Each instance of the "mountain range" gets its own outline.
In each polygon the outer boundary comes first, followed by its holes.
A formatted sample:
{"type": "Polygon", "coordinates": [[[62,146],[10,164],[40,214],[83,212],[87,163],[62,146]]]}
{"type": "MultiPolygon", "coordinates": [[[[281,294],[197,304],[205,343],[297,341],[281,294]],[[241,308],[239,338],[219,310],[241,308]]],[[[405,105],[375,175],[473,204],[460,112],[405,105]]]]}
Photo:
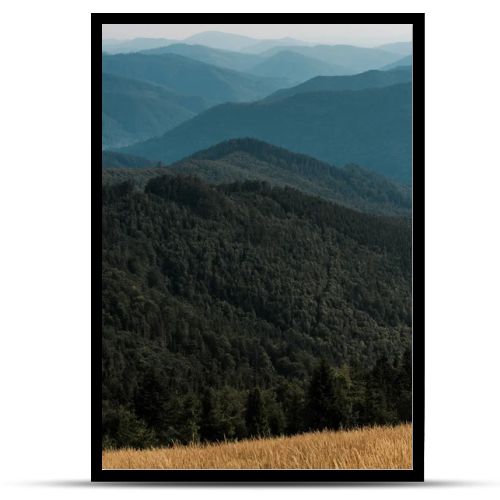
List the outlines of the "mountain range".
{"type": "Polygon", "coordinates": [[[235,34],[215,31],[205,31],[180,40],[161,38],[137,38],[124,40],[110,39],[103,39],[102,43],[103,51],[110,54],[138,52],[142,50],[158,48],[173,44],[180,43],[192,45],[203,45],[207,47],[218,49],[238,51],[252,53],[259,53],[275,46],[288,45],[309,45],[309,43],[289,37],[263,40],[235,34]]]}
{"type": "MultiPolygon", "coordinates": [[[[135,39],[136,46],[150,46],[162,42],[162,47],[144,49],[140,52],[102,56],[103,148],[138,157],[148,162],[170,164],[228,139],[247,137],[260,140],[337,165],[353,163],[406,184],[411,183],[411,123],[409,111],[411,100],[411,43],[401,42],[369,48],[346,45],[288,45],[288,39],[257,41],[248,37],[216,32],[204,32],[178,43],[163,39],[135,39]],[[353,68],[380,65],[386,70],[373,69],[353,74],[353,68]],[[221,48],[224,40],[232,43],[242,53],[221,48]]],[[[106,41],[107,46],[117,46],[119,41],[106,41]]]]}
{"type": "MultiPolygon", "coordinates": [[[[267,120],[265,106],[278,99],[304,93],[331,91],[362,90],[411,81],[411,71],[404,72],[402,66],[411,69],[411,54],[401,56],[411,50],[411,44],[404,42],[369,48],[340,45],[329,46],[305,44],[287,45],[295,41],[290,39],[268,40],[261,41],[229,34],[206,32],[179,43],[166,39],[138,39],[127,41],[108,40],[103,42],[103,47],[120,52],[140,50],[132,53],[102,54],[103,77],[102,90],[103,105],[102,124],[102,145],[105,150],[132,146],[131,153],[155,161],[171,162],[221,141],[236,136],[227,130],[228,126],[241,131],[242,137],[254,137],[271,143],[281,135],[280,129],[256,134],[252,122],[258,107],[263,120],[267,120]],[[192,148],[185,148],[182,143],[170,148],[168,154],[149,151],[149,145],[143,150],[142,142],[150,140],[155,141],[177,127],[188,123],[202,112],[222,103],[249,103],[259,101],[259,106],[247,109],[241,119],[246,123],[230,122],[221,125],[215,120],[211,132],[215,137],[196,135],[192,148]],[[369,70],[358,74],[359,68],[381,66],[388,71],[369,70]],[[227,50],[230,41],[234,47],[247,52],[227,50]],[[209,39],[213,42],[211,47],[198,44],[209,39]]],[[[324,142],[335,143],[328,138],[318,138],[313,147],[308,136],[315,131],[304,131],[305,137],[291,138],[284,132],[278,145],[317,157],[330,163],[363,162],[365,166],[408,183],[408,175],[395,176],[390,172],[395,169],[394,161],[367,154],[361,148],[354,158],[348,158],[343,150],[351,151],[355,147],[341,130],[337,135],[346,143],[335,145],[337,152],[331,155],[329,144],[324,148],[324,142]]],[[[281,121],[289,119],[288,110],[295,116],[294,103],[290,103],[290,110],[280,109],[273,121],[278,129],[283,128],[281,121]]],[[[211,116],[218,120],[221,109],[213,109],[211,116]]],[[[393,156],[398,154],[391,145],[388,155],[393,156]]],[[[311,112],[320,103],[317,99],[312,105],[311,112]]],[[[339,115],[336,120],[346,118],[339,115]]],[[[241,109],[234,108],[238,114],[241,109]]]]}
{"type": "Polygon", "coordinates": [[[251,69],[266,59],[257,55],[213,48],[202,45],[180,44],[177,43],[148,50],[141,51],[142,54],[148,55],[175,54],[190,58],[207,64],[242,72],[251,71],[251,69]]]}
{"type": "Polygon", "coordinates": [[[197,151],[231,138],[251,137],[280,146],[295,152],[307,154],[331,164],[341,165],[354,163],[405,183],[411,183],[411,83],[405,83],[382,88],[372,88],[355,91],[322,91],[296,94],[289,97],[269,102],[265,100],[252,103],[229,103],[213,107],[167,132],[163,136],[134,144],[120,150],[124,153],[136,155],[152,160],[172,163],[197,151]]]}
{"type": "Polygon", "coordinates": [[[229,101],[249,101],[258,99],[278,89],[283,82],[278,79],[267,79],[222,68],[217,67],[175,54],[148,55],[137,53],[132,54],[121,54],[112,56],[102,55],[102,72],[163,86],[169,90],[185,96],[197,96],[203,98],[211,105],[229,101]]]}
{"type": "Polygon", "coordinates": [[[280,51],[268,57],[250,53],[244,53],[212,48],[200,45],[178,44],[172,44],[167,46],[141,51],[144,55],[176,54],[219,67],[266,77],[282,79],[284,83],[299,83],[318,75],[328,75],[347,74],[351,70],[337,64],[332,64],[288,50],[280,51]]]}
{"type": "Polygon", "coordinates": [[[314,46],[301,46],[273,47],[260,55],[268,57],[284,50],[290,51],[331,64],[341,66],[346,69],[349,74],[357,73],[373,69],[378,69],[385,65],[389,64],[400,58],[399,54],[376,48],[368,48],[349,45],[318,45],[314,46]]]}
{"type": "Polygon", "coordinates": [[[283,78],[286,74],[280,73],[279,66],[272,71],[274,60],[288,72],[294,71],[294,82],[299,83],[312,76],[337,74],[351,74],[373,69],[377,69],[395,62],[402,57],[411,54],[411,42],[405,42],[387,44],[377,47],[359,47],[348,45],[316,45],[289,38],[259,41],[248,37],[217,32],[204,32],[180,41],[164,39],[137,39],[125,41],[109,40],[103,41],[103,51],[107,54],[123,54],[140,52],[144,54],[177,54],[209,64],[238,71],[275,76],[283,78]],[[307,67],[316,63],[318,73],[307,72],[307,67]],[[299,68],[303,65],[305,66],[302,75],[299,68]],[[283,54],[276,59],[277,54],[283,54]],[[295,59],[291,59],[291,53],[295,59]],[[264,65],[261,70],[260,65],[264,65]]]}
{"type": "MultiPolygon", "coordinates": [[[[261,40],[250,37],[215,31],[206,31],[181,39],[153,38],[138,38],[122,40],[114,39],[103,39],[102,44],[103,51],[110,54],[138,52],[144,50],[159,48],[174,44],[201,45],[211,48],[246,53],[261,54],[276,47],[285,47],[312,46],[316,44],[288,37],[261,40]]],[[[412,42],[395,42],[367,48],[373,48],[402,55],[409,55],[412,51],[412,42]]]]}

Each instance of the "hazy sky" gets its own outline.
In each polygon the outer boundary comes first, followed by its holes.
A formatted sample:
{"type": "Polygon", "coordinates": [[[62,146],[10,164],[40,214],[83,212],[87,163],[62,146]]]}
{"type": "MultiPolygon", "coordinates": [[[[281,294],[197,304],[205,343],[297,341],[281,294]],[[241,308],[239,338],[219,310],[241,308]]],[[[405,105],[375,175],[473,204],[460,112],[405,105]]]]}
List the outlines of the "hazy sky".
{"type": "Polygon", "coordinates": [[[203,31],[220,31],[239,34],[259,39],[291,37],[313,42],[376,44],[398,41],[411,41],[411,25],[395,24],[277,24],[161,24],[102,24],[102,38],[129,39],[139,37],[159,37],[177,39],[182,39],[203,31]]]}

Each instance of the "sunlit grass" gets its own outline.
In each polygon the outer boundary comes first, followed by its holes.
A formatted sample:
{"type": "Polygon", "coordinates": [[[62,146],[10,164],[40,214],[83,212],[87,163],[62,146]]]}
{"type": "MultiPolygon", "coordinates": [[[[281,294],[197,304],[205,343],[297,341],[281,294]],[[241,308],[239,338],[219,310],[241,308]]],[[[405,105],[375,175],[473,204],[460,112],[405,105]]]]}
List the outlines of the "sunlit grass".
{"type": "Polygon", "coordinates": [[[410,423],[393,427],[371,427],[347,431],[331,432],[317,432],[288,437],[249,440],[201,445],[197,444],[145,450],[124,449],[103,451],[102,457],[103,469],[302,469],[412,469],[412,428],[410,423]]]}

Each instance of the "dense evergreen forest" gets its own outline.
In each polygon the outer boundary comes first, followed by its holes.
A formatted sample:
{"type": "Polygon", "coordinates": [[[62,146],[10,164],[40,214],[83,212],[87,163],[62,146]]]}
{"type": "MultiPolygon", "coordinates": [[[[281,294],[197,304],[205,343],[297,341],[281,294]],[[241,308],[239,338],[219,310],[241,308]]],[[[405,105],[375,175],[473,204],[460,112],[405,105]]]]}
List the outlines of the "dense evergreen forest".
{"type": "Polygon", "coordinates": [[[165,175],[150,179],[142,191],[132,181],[103,185],[102,252],[102,378],[103,404],[102,431],[104,447],[168,445],[176,442],[209,441],[296,433],[302,431],[411,420],[411,228],[408,218],[364,214],[288,187],[273,186],[259,180],[213,185],[192,176],[165,175]]]}

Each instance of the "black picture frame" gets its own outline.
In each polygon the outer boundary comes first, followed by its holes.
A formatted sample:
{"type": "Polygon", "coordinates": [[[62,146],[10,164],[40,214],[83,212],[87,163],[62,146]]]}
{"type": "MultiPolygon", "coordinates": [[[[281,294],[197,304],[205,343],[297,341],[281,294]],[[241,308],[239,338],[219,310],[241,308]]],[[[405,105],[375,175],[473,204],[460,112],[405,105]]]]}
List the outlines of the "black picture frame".
{"type": "Polygon", "coordinates": [[[354,14],[336,14],[332,13],[310,14],[299,13],[289,14],[245,14],[241,13],[211,14],[175,14],[91,13],[91,52],[92,56],[91,77],[92,107],[92,202],[92,341],[91,384],[92,390],[91,413],[91,480],[102,482],[151,482],[228,484],[233,483],[255,485],[261,483],[307,483],[311,484],[349,482],[419,482],[424,480],[424,372],[425,368],[424,349],[424,273],[425,201],[424,142],[425,60],[424,49],[425,17],[424,13],[354,14]],[[245,21],[249,24],[280,21],[314,24],[328,21],[337,24],[413,24],[413,30],[413,249],[413,468],[408,470],[181,470],[102,470],[101,426],[102,404],[101,363],[102,350],[101,339],[102,310],[101,305],[102,237],[102,194],[101,171],[102,100],[101,87],[102,24],[157,24],[163,22],[222,21],[245,21]]]}

